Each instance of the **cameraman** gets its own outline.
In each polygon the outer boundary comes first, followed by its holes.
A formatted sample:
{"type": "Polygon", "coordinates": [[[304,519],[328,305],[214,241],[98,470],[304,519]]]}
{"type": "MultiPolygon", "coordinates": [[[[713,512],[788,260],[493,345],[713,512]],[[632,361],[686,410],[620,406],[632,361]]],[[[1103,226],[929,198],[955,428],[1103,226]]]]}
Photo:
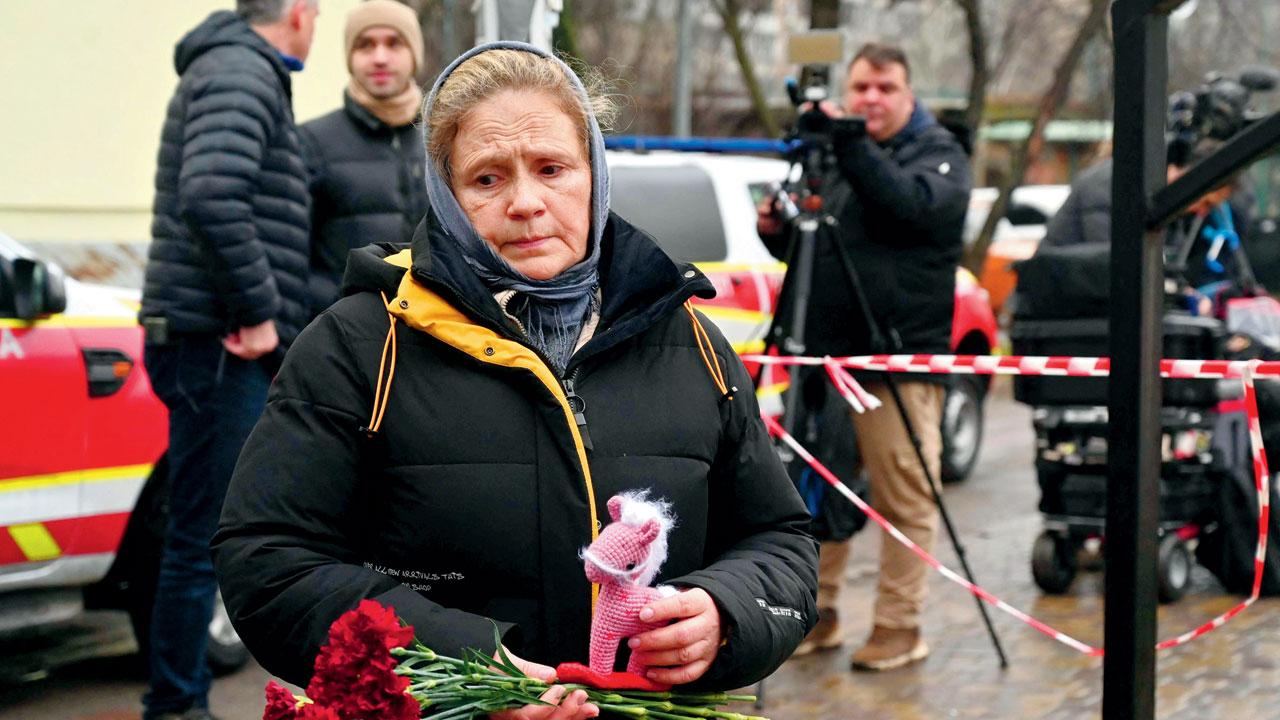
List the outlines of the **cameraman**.
{"type": "MultiPolygon", "coordinates": [[[[854,355],[874,352],[949,353],[957,264],[962,250],[961,233],[971,187],[969,163],[961,144],[913,97],[908,60],[900,47],[869,42],[851,60],[840,107],[824,101],[818,108],[831,118],[853,115],[865,117],[865,135],[844,122],[832,126],[835,165],[823,183],[826,206],[839,224],[822,228],[816,247],[805,337],[805,355],[854,355]],[[856,270],[877,328],[868,327],[845,270],[846,263],[856,270]]],[[[874,412],[853,416],[860,453],[869,477],[872,505],[923,549],[932,549],[939,516],[926,478],[885,383],[867,382],[865,387],[887,406],[874,412]]],[[[903,546],[887,537],[883,538],[873,632],[851,659],[853,670],[884,671],[923,659],[929,652],[919,630],[927,587],[927,566],[903,546]]],[[[933,375],[898,381],[898,387],[934,479],[940,471],[943,386],[933,375]]],[[[823,542],[820,557],[819,623],[797,653],[838,646],[844,642],[836,608],[848,558],[848,542],[823,542]]],[[[771,201],[759,207],[758,231],[774,255],[783,258],[792,235],[771,201]]],[[[794,291],[785,280],[776,317],[785,324],[794,291]]]]}

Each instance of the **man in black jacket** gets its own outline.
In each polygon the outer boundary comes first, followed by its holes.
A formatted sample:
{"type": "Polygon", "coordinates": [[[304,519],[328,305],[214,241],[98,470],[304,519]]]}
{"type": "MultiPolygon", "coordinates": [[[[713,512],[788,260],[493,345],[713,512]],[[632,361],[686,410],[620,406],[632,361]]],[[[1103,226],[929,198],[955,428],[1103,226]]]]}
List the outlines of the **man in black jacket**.
{"type": "Polygon", "coordinates": [[[348,12],[344,36],[350,81],[343,98],[343,107],[300,126],[311,177],[312,206],[311,287],[311,315],[318,314],[339,298],[339,287],[349,251],[375,242],[406,243],[429,206],[424,178],[425,149],[414,125],[420,114],[423,95],[413,76],[423,63],[424,44],[417,16],[410,8],[393,0],[368,0],[348,12]]]}
{"type": "MultiPolygon", "coordinates": [[[[873,352],[946,353],[949,349],[954,300],[954,276],[961,249],[961,232],[972,182],[967,158],[959,142],[913,98],[906,55],[896,47],[871,42],[859,50],[849,65],[841,107],[825,102],[820,108],[830,116],[855,115],[865,117],[865,134],[848,125],[837,125],[833,139],[838,168],[826,185],[826,201],[838,222],[834,231],[824,230],[817,243],[805,336],[805,355],[855,355],[873,352]],[[869,328],[845,270],[846,263],[856,269],[875,326],[869,328]]],[[[869,476],[872,504],[908,537],[927,550],[932,548],[938,517],[927,480],[886,385],[872,381],[865,386],[887,406],[854,418],[860,453],[869,476]]],[[[886,537],[882,546],[874,628],[867,643],[852,656],[855,670],[885,670],[920,660],[929,652],[920,634],[920,620],[927,589],[927,566],[901,545],[886,537]]],[[[940,421],[943,387],[926,376],[899,379],[898,387],[934,479],[939,476],[941,451],[940,421]]],[[[821,545],[819,625],[798,652],[839,646],[843,640],[837,617],[837,602],[848,555],[848,542],[821,545]]],[[[776,255],[783,255],[788,236],[772,207],[762,207],[759,231],[776,255]]],[[[777,316],[783,324],[790,315],[793,290],[785,282],[777,316]]]]}
{"type": "Polygon", "coordinates": [[[278,358],[307,321],[308,203],[305,167],[291,107],[290,71],[300,69],[311,45],[318,0],[237,0],[236,12],[215,11],[176,45],[174,65],[181,78],[167,110],[159,153],[152,230],[140,317],[146,331],[145,364],[154,390],[169,410],[169,516],[151,624],[149,690],[144,699],[144,719],[208,719],[207,700],[210,678],[204,655],[216,588],[209,546],[238,453],[261,412],[278,358]]]}

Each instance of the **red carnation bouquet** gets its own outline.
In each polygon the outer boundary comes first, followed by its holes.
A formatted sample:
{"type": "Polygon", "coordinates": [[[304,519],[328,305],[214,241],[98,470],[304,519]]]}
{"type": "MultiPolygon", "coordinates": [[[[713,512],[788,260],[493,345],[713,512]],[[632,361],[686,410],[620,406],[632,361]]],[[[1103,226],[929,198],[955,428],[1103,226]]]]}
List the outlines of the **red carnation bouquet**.
{"type": "MultiPolygon", "coordinates": [[[[539,697],[551,686],[526,675],[501,651],[498,660],[469,649],[465,659],[446,658],[415,642],[413,628],[402,623],[392,610],[372,600],[363,600],[357,608],[342,615],[331,627],[328,640],[316,659],[315,672],[303,696],[296,696],[273,680],[267,684],[264,720],[458,720],[484,718],[497,711],[542,703],[539,697]]],[[[657,692],[628,690],[604,690],[561,682],[568,690],[583,689],[603,713],[671,720],[718,718],[722,720],[768,720],[718,709],[729,702],[754,702],[755,696],[714,693],[657,692]]]]}
{"type": "Polygon", "coordinates": [[[394,648],[402,648],[414,640],[413,628],[401,624],[395,613],[375,601],[363,600],[357,608],[342,615],[330,628],[328,641],[322,648],[315,661],[315,672],[307,688],[306,698],[298,699],[273,680],[266,688],[267,704],[262,720],[419,720],[420,703],[407,693],[411,680],[396,673],[398,663],[391,653],[394,648]]]}

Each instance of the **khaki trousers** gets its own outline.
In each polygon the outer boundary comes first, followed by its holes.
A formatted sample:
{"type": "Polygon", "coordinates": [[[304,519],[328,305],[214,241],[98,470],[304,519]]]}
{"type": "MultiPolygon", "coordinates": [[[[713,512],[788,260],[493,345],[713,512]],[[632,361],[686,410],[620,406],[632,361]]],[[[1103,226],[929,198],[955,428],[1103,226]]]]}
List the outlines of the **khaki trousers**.
{"type": "MultiPolygon", "coordinates": [[[[853,415],[861,459],[869,478],[871,505],[906,536],[926,551],[932,552],[938,523],[938,512],[927,481],[887,386],[883,383],[865,383],[864,387],[882,401],[884,407],[867,413],[853,415]]],[[[927,592],[928,566],[908,549],[882,531],[879,579],[874,616],[874,624],[895,629],[918,628],[927,592]]],[[[944,388],[934,383],[899,381],[897,387],[918,436],[932,477],[939,478],[942,448],[940,427],[944,388]]],[[[838,596],[844,581],[850,545],[846,542],[821,544],[819,571],[819,607],[838,607],[838,596]]]]}

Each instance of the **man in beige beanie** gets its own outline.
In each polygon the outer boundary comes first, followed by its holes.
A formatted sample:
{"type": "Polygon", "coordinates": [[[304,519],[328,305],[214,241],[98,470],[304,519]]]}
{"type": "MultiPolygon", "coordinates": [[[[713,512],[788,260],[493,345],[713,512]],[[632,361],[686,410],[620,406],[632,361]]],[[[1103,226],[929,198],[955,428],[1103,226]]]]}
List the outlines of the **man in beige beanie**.
{"type": "Polygon", "coordinates": [[[339,298],[339,286],[349,251],[374,242],[407,242],[429,206],[424,180],[425,153],[420,134],[415,128],[422,102],[422,91],[413,77],[424,61],[424,42],[416,14],[409,7],[393,0],[367,0],[347,14],[344,36],[350,82],[344,93],[343,107],[301,126],[301,134],[311,176],[312,207],[310,296],[313,317],[339,298]]]}

